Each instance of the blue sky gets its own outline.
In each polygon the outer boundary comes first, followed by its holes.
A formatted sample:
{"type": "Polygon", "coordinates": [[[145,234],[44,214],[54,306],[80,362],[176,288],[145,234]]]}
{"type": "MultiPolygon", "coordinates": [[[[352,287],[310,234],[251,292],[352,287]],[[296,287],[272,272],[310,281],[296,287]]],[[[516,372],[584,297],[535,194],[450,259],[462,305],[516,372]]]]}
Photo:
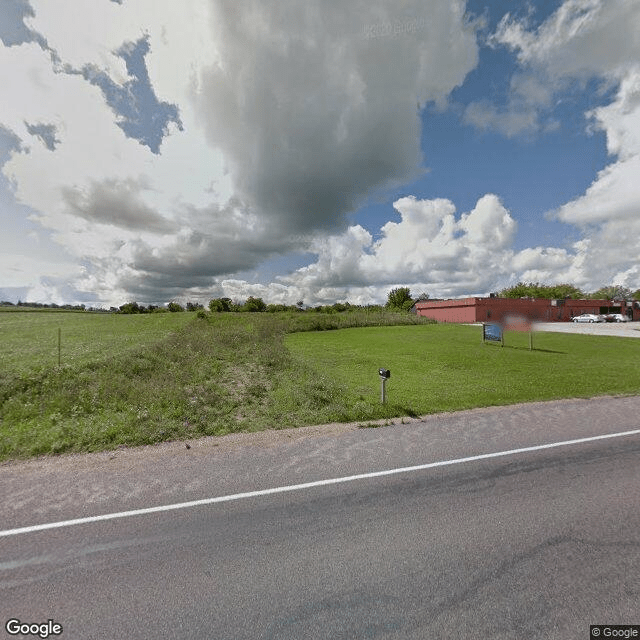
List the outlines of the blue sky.
{"type": "Polygon", "coordinates": [[[330,9],[320,0],[272,5],[256,1],[68,0],[6,0],[0,7],[0,69],[7,80],[0,105],[0,222],[6,246],[0,258],[0,299],[111,306],[134,300],[145,304],[229,296],[240,301],[251,295],[281,303],[383,302],[390,288],[401,285],[437,297],[482,295],[521,280],[573,284],[589,292],[610,283],[640,289],[640,4],[635,0],[573,0],[527,3],[437,0],[346,2],[330,9]]]}

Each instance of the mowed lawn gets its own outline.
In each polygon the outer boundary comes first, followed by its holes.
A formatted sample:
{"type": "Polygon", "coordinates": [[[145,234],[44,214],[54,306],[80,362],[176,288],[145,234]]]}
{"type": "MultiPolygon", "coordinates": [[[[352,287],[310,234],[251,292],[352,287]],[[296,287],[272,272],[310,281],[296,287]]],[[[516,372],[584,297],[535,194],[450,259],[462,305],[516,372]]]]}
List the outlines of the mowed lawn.
{"type": "Polygon", "coordinates": [[[379,367],[391,369],[391,378],[387,384],[387,399],[391,413],[415,415],[529,401],[614,394],[640,394],[640,339],[553,333],[535,333],[533,337],[534,350],[529,350],[528,333],[506,332],[504,348],[497,343],[482,344],[480,326],[440,325],[359,328],[320,333],[300,333],[288,335],[285,342],[291,352],[325,374],[330,373],[349,393],[350,402],[355,414],[359,405],[366,406],[380,398],[379,367]]]}

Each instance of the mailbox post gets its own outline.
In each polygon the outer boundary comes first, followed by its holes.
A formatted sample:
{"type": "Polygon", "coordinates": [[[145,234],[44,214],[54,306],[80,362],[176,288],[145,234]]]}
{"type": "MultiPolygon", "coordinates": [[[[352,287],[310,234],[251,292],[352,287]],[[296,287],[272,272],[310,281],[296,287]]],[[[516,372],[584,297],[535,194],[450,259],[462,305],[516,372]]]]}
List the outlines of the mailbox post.
{"type": "Polygon", "coordinates": [[[390,378],[391,374],[390,370],[385,369],[380,367],[379,371],[379,375],[381,379],[381,400],[382,404],[386,404],[386,381],[390,378]]]}

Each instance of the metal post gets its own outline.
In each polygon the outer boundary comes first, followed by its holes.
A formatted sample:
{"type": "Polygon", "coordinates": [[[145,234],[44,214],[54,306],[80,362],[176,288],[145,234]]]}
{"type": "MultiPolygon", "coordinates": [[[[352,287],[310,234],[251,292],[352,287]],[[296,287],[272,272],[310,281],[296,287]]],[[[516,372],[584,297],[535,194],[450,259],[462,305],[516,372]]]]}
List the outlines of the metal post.
{"type": "Polygon", "coordinates": [[[381,379],[381,400],[382,404],[386,404],[386,384],[387,378],[383,377],[381,379]]]}
{"type": "Polygon", "coordinates": [[[58,331],[58,365],[60,368],[61,362],[61,329],[59,326],[58,331]]]}

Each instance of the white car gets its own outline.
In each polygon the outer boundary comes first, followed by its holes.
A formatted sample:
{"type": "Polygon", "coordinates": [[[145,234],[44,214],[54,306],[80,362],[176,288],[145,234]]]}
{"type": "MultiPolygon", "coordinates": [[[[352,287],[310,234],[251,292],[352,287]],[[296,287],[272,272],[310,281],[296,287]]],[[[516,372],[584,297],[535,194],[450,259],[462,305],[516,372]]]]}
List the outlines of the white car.
{"type": "Polygon", "coordinates": [[[571,320],[574,322],[591,323],[600,322],[604,322],[604,317],[600,315],[597,315],[585,313],[578,316],[573,317],[571,320]]]}
{"type": "Polygon", "coordinates": [[[606,317],[607,321],[612,322],[627,322],[628,320],[627,316],[626,316],[622,314],[612,314],[606,317]]]}

